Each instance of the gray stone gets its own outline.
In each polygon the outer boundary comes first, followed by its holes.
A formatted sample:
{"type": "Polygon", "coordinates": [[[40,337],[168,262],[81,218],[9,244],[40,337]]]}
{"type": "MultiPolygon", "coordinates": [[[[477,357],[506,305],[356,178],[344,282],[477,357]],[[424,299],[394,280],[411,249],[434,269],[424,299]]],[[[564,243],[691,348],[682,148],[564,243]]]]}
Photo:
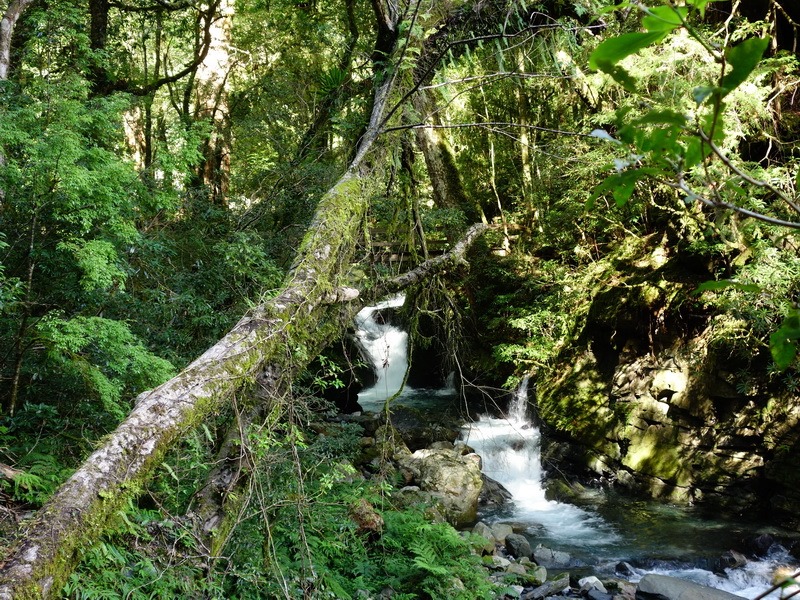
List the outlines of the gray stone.
{"type": "Polygon", "coordinates": [[[606,592],[603,592],[597,589],[591,589],[581,595],[590,600],[615,600],[615,597],[610,594],[606,592]]]}
{"type": "Polygon", "coordinates": [[[478,498],[482,485],[482,481],[478,456],[474,454],[462,456],[453,450],[441,449],[423,449],[415,452],[411,455],[400,456],[398,462],[411,473],[415,481],[423,491],[433,493],[440,501],[446,517],[451,524],[458,526],[474,521],[477,513],[478,498]]]}
{"type": "Polygon", "coordinates": [[[604,593],[608,593],[606,589],[602,582],[595,576],[589,576],[580,579],[578,583],[581,593],[587,592],[593,589],[598,590],[604,593]]]}
{"type": "Polygon", "coordinates": [[[506,536],[513,533],[512,527],[504,523],[496,523],[491,525],[491,529],[496,541],[501,544],[505,545],[506,536]]]}
{"type": "Polygon", "coordinates": [[[653,574],[649,574],[644,576],[637,586],[636,600],[742,600],[743,597],[726,592],[673,577],[653,574]]]}
{"type": "Polygon", "coordinates": [[[496,568],[506,569],[511,563],[511,561],[503,557],[497,556],[492,556],[492,563],[496,568]]]}
{"type": "Polygon", "coordinates": [[[564,552],[552,550],[541,545],[538,545],[533,551],[533,557],[538,564],[550,568],[565,568],[569,566],[571,561],[570,555],[564,552]]]}
{"type": "Polygon", "coordinates": [[[523,535],[512,533],[506,536],[505,545],[508,553],[518,559],[525,557],[531,558],[532,550],[529,541],[523,535]]]}
{"type": "Polygon", "coordinates": [[[541,585],[528,592],[524,593],[521,597],[521,600],[542,600],[552,594],[560,593],[569,587],[569,573],[563,573],[556,578],[541,585]]]}
{"type": "Polygon", "coordinates": [[[507,573],[525,576],[527,572],[526,568],[522,565],[517,563],[511,563],[506,569],[507,573]]]}

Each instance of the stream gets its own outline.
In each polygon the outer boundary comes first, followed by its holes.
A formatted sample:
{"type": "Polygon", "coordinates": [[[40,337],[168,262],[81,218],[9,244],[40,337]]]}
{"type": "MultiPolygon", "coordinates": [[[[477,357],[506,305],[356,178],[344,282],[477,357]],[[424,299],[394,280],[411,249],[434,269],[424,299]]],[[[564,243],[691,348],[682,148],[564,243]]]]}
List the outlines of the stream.
{"type": "MultiPolygon", "coordinates": [[[[480,513],[479,518],[488,523],[500,521],[523,523],[533,548],[538,544],[567,553],[572,557],[567,570],[608,577],[620,576],[617,566],[624,561],[633,568],[623,577],[634,583],[648,573],[670,575],[733,593],[746,598],[754,598],[770,587],[776,568],[798,564],[784,546],[774,543],[765,557],[750,561],[743,567],[715,573],[714,562],[729,549],[741,550],[743,541],[767,532],[776,538],[797,538],[798,534],[763,524],[707,518],[693,508],[631,498],[608,490],[588,489],[573,503],[547,500],[544,483],[548,476],[540,459],[540,432],[527,415],[528,383],[524,378],[503,418],[485,415],[462,427],[461,438],[482,457],[484,474],[503,484],[514,495],[511,506],[480,513]]],[[[360,312],[356,320],[358,339],[365,353],[372,358],[378,378],[375,386],[359,393],[359,402],[366,411],[380,411],[389,397],[396,403],[435,411],[458,410],[458,399],[454,387],[437,390],[415,390],[402,387],[407,367],[407,334],[381,317],[381,311],[402,306],[403,298],[399,296],[360,312]]],[[[780,592],[776,592],[768,598],[780,598],[780,592]]]]}

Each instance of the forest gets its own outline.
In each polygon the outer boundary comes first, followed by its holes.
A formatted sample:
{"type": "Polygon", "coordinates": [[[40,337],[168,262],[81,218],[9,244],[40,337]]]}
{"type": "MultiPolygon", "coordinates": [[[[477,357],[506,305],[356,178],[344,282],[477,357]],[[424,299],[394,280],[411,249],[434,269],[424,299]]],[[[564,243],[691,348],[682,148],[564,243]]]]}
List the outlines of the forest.
{"type": "Polygon", "coordinates": [[[485,539],[463,528],[477,519],[455,517],[432,500],[405,502],[401,490],[415,481],[406,455],[424,446],[406,437],[392,396],[367,420],[355,401],[375,377],[357,342],[356,317],[363,308],[402,292],[406,304],[387,313],[409,332],[409,387],[443,387],[449,373],[463,422],[485,409],[501,414],[524,381],[527,407],[542,432],[542,458],[562,477],[548,488],[551,500],[599,485],[639,498],[765,520],[799,533],[800,341],[800,5],[784,0],[463,0],[5,0],[0,33],[0,598],[515,598],[546,578],[525,573],[491,574],[485,539]]]}

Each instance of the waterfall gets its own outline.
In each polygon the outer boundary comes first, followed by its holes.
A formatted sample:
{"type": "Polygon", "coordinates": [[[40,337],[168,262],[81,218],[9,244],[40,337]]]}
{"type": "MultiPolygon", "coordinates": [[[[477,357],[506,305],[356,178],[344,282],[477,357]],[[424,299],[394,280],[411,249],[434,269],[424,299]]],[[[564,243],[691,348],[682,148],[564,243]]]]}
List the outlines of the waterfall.
{"type": "Polygon", "coordinates": [[[365,408],[378,408],[389,398],[395,395],[402,388],[408,366],[407,352],[408,334],[401,329],[386,322],[380,317],[381,311],[402,306],[406,296],[399,295],[373,306],[365,307],[356,315],[356,337],[366,356],[371,359],[378,378],[374,386],[361,391],[358,396],[360,405],[365,408]]]}
{"type": "Polygon", "coordinates": [[[619,537],[601,518],[573,505],[547,500],[543,484],[544,472],[541,462],[539,429],[527,419],[528,381],[526,376],[521,382],[511,401],[505,418],[494,418],[483,414],[476,422],[466,425],[462,430],[462,437],[482,457],[483,471],[485,475],[499,482],[512,494],[514,505],[512,519],[526,522],[537,528],[543,527],[546,536],[558,541],[561,546],[583,547],[613,544],[619,537]]]}

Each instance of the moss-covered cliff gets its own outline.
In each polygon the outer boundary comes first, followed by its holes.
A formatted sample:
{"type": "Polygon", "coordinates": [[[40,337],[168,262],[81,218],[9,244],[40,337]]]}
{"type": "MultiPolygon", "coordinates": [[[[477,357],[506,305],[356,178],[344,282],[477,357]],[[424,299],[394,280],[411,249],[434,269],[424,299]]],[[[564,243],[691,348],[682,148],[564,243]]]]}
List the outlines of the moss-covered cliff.
{"type": "MultiPolygon", "coordinates": [[[[529,255],[499,262],[502,277],[475,276],[472,285],[472,306],[479,328],[472,368],[488,381],[505,379],[508,386],[522,373],[530,373],[535,387],[534,403],[545,437],[545,460],[576,476],[600,477],[610,483],[671,501],[715,503],[739,510],[769,511],[780,519],[800,525],[793,512],[800,504],[800,488],[791,468],[800,440],[800,407],[796,405],[791,375],[770,370],[769,350],[756,317],[761,292],[697,293],[698,285],[713,278],[719,264],[687,247],[671,247],[665,236],[628,237],[599,259],[568,263],[529,255]]],[[[746,279],[745,269],[736,272],[746,279]]]]}

